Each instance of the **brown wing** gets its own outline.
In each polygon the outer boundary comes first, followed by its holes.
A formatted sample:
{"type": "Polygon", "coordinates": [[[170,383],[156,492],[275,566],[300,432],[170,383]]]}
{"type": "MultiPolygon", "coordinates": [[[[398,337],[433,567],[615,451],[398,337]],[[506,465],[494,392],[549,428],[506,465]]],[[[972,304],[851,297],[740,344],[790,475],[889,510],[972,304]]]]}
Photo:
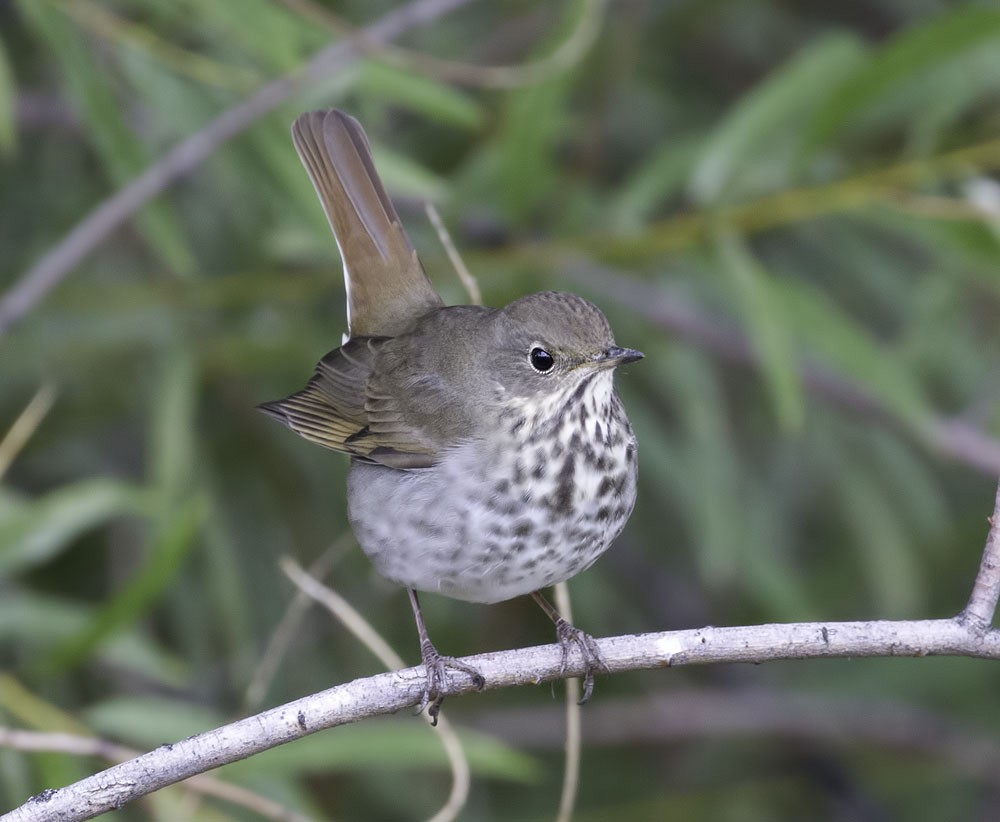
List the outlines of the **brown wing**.
{"type": "Polygon", "coordinates": [[[351,336],[395,336],[406,331],[413,321],[443,303],[426,275],[375,169],[366,135],[357,120],[337,110],[303,113],[292,126],[293,142],[316,190],[337,240],[343,261],[348,304],[349,332],[351,336]]]}
{"type": "Polygon", "coordinates": [[[261,404],[259,409],[309,441],[353,457],[401,469],[427,467],[436,463],[436,448],[418,432],[401,426],[384,427],[378,414],[374,423],[369,415],[370,399],[368,391],[377,351],[387,341],[383,338],[356,337],[325,356],[317,365],[314,375],[305,388],[282,400],[261,404]]]}

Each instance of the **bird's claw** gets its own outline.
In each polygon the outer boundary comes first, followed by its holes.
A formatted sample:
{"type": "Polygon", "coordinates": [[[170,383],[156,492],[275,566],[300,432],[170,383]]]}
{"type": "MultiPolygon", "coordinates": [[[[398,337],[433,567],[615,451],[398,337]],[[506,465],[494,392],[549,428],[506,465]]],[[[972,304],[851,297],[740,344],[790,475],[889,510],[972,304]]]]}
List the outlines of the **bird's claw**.
{"type": "Polygon", "coordinates": [[[583,694],[578,704],[582,705],[588,702],[593,692],[595,671],[609,673],[610,669],[602,655],[593,636],[577,628],[561,617],[556,622],[557,639],[561,649],[562,656],[560,674],[564,673],[567,668],[570,650],[574,645],[580,650],[584,663],[583,694]]]}
{"type": "Polygon", "coordinates": [[[415,713],[420,714],[426,707],[432,726],[436,726],[447,686],[447,669],[454,669],[465,673],[471,677],[476,690],[482,690],[485,685],[485,679],[477,669],[462,662],[453,657],[440,654],[431,642],[424,642],[421,648],[422,660],[426,673],[426,681],[421,700],[415,713]]]}

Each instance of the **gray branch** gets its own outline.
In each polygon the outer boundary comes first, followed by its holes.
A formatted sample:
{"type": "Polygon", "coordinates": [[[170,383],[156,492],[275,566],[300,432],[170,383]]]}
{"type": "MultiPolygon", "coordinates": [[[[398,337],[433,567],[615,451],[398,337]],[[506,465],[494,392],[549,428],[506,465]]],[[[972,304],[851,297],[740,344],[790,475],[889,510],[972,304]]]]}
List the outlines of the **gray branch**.
{"type": "MultiPolygon", "coordinates": [[[[192,776],[325,729],[407,709],[419,704],[425,680],[422,667],[414,667],[355,680],[153,751],[62,788],[43,792],[1,818],[0,822],[49,822],[87,819],[192,776]]],[[[742,627],[719,627],[621,636],[597,640],[611,673],[687,665],[820,658],[959,656],[1000,659],[1000,631],[987,629],[968,619],[774,624],[742,627]]],[[[584,674],[582,660],[574,654],[562,671],[560,646],[555,644],[465,657],[462,661],[481,670],[488,690],[543,683],[584,674]]],[[[448,690],[450,696],[474,693],[475,687],[469,676],[454,672],[448,690]]]]}
{"type": "MultiPolygon", "coordinates": [[[[704,664],[823,658],[961,656],[1000,660],[1000,631],[991,627],[1000,591],[1000,486],[983,555],[968,606],[955,618],[928,620],[795,623],[737,627],[707,627],[700,629],[619,636],[596,641],[611,673],[704,664]]],[[[422,667],[413,667],[352,681],[152,751],[60,789],[47,790],[0,818],[0,822],[70,822],[88,819],[164,787],[321,730],[411,708],[421,701],[426,678],[422,667]]],[[[563,667],[561,647],[554,644],[466,657],[461,661],[481,671],[489,690],[583,676],[585,664],[577,651],[563,667]]],[[[476,691],[471,677],[456,670],[450,678],[447,695],[456,696],[476,691]]]]}

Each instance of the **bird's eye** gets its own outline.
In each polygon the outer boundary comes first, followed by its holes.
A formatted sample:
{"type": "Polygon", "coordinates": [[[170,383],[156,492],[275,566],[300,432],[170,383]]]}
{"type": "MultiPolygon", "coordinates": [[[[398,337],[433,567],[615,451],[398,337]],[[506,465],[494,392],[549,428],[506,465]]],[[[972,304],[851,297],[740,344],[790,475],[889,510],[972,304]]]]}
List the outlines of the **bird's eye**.
{"type": "Polygon", "coordinates": [[[550,353],[542,348],[537,346],[532,348],[529,354],[529,361],[533,369],[540,373],[547,373],[554,367],[554,359],[550,353]]]}

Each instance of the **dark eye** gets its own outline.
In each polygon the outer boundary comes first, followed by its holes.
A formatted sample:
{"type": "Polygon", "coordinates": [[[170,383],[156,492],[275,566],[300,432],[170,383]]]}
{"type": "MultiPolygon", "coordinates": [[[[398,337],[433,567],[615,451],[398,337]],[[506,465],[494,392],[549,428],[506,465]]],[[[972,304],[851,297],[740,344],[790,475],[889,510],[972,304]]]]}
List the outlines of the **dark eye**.
{"type": "Polygon", "coordinates": [[[554,360],[551,354],[540,347],[533,347],[529,354],[529,360],[532,367],[537,371],[541,373],[545,373],[551,370],[554,365],[554,360]]]}

